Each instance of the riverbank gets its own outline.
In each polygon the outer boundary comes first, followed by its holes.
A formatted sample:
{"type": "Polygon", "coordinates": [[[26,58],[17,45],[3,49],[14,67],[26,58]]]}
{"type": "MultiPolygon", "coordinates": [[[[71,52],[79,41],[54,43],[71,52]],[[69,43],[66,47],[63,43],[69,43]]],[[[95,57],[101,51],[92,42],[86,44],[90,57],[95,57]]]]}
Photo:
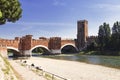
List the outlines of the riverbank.
{"type": "Polygon", "coordinates": [[[120,51],[94,51],[84,50],[86,51],[81,51],[80,54],[89,55],[100,55],[113,56],[120,56],[120,51]]]}
{"type": "Polygon", "coordinates": [[[7,59],[1,56],[1,53],[0,55],[0,80],[19,80],[17,74],[15,74],[14,70],[11,66],[7,59]]]}
{"type": "Polygon", "coordinates": [[[9,60],[10,63],[15,70],[20,74],[22,79],[18,79],[21,80],[47,80],[43,77],[38,75],[32,71],[28,68],[27,68],[24,66],[20,65],[20,63],[17,63],[16,60],[9,60]]]}
{"type": "Polygon", "coordinates": [[[42,66],[40,67],[44,70],[60,76],[71,80],[119,80],[120,78],[120,70],[118,69],[110,68],[102,66],[89,64],[84,63],[80,62],[71,61],[59,60],[45,58],[35,57],[31,57],[30,59],[26,60],[27,62],[27,64],[32,64],[32,63],[36,65],[34,66],[42,66]]]}

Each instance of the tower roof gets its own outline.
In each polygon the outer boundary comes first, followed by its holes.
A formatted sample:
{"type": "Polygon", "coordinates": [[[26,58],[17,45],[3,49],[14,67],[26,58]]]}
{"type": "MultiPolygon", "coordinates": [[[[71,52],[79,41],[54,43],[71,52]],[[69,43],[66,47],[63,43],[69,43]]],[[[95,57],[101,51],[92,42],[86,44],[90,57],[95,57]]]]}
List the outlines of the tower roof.
{"type": "Polygon", "coordinates": [[[76,22],[89,22],[86,20],[79,20],[76,22]]]}

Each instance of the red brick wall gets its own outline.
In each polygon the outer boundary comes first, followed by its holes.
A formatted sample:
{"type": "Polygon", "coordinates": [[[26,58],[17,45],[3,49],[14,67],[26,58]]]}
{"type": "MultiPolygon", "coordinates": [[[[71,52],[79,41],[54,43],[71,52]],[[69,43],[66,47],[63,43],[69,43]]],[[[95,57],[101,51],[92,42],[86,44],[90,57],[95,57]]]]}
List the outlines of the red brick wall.
{"type": "Polygon", "coordinates": [[[48,47],[48,44],[49,40],[45,39],[47,40],[38,39],[40,40],[34,40],[33,38],[32,43],[32,47],[31,45],[32,48],[38,45],[42,45],[48,47]]]}
{"type": "Polygon", "coordinates": [[[0,47],[8,47],[6,46],[11,47],[18,48],[18,50],[29,50],[34,47],[38,45],[42,45],[49,48],[50,49],[60,49],[61,47],[62,46],[69,43],[74,44],[75,44],[75,41],[73,40],[61,40],[61,37],[52,37],[49,39],[43,37],[38,39],[32,39],[32,35],[28,35],[24,36],[22,38],[16,37],[15,40],[0,39],[0,47]]]}
{"type": "Polygon", "coordinates": [[[19,42],[18,40],[9,40],[5,39],[7,40],[3,39],[0,39],[0,45],[3,46],[7,46],[11,47],[18,48],[19,42]]]}
{"type": "Polygon", "coordinates": [[[61,46],[62,46],[69,43],[71,44],[75,44],[75,41],[73,40],[61,40],[61,46]]]}
{"type": "Polygon", "coordinates": [[[61,47],[61,37],[51,37],[49,41],[49,49],[60,49],[61,47]]]}

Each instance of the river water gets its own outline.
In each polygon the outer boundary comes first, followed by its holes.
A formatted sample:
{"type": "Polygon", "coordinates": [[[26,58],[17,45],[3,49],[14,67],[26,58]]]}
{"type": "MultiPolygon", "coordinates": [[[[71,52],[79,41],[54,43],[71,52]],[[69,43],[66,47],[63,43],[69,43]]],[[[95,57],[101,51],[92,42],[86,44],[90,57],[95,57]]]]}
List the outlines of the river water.
{"type": "MultiPolygon", "coordinates": [[[[116,68],[120,69],[120,56],[107,56],[93,55],[87,55],[73,54],[67,54],[53,55],[42,55],[38,54],[40,55],[37,54],[32,55],[35,57],[39,57],[50,58],[60,60],[67,60],[72,61],[83,62],[91,64],[99,65],[103,65],[104,66],[116,68]]],[[[9,59],[13,59],[12,55],[11,57],[10,55],[9,59]]]]}
{"type": "Polygon", "coordinates": [[[63,54],[59,55],[53,55],[45,56],[41,56],[39,57],[49,58],[61,60],[67,60],[74,61],[83,62],[91,64],[101,65],[109,67],[117,68],[120,69],[120,56],[107,56],[93,55],[87,55],[73,54],[63,54]]]}

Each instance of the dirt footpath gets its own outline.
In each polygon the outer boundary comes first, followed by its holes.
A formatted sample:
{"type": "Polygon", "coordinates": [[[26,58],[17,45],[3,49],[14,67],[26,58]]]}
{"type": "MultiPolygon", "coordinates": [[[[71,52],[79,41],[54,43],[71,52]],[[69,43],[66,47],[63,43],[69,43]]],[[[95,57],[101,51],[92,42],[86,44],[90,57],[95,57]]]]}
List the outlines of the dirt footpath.
{"type": "Polygon", "coordinates": [[[19,63],[16,63],[16,61],[11,60],[9,61],[12,66],[21,76],[24,80],[47,80],[41,76],[40,76],[36,74],[28,68],[25,67],[20,65],[19,63]]]}

